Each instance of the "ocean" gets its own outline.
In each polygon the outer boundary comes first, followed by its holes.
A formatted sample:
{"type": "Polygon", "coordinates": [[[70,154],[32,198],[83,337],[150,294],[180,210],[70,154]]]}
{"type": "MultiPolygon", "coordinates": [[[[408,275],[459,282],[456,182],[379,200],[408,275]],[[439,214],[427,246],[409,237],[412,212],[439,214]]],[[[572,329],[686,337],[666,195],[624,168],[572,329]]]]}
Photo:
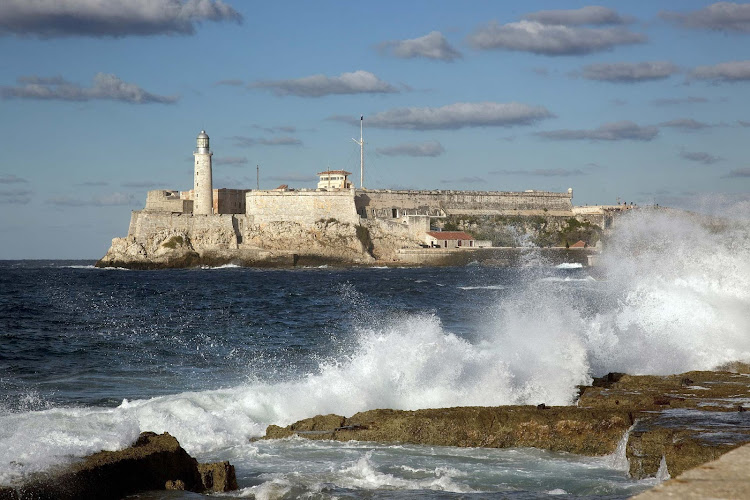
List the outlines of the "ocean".
{"type": "MultiPolygon", "coordinates": [[[[200,462],[228,460],[236,467],[240,489],[227,497],[264,498],[626,498],[655,485],[658,479],[631,480],[622,450],[608,457],[587,457],[529,449],[482,449],[303,440],[257,440],[269,424],[284,425],[319,414],[349,415],[373,408],[415,409],[478,405],[538,404],[559,405],[574,403],[578,385],[611,371],[664,374],[711,368],[733,360],[750,361],[750,233],[745,225],[706,229],[690,218],[653,214],[619,220],[599,267],[548,264],[531,248],[524,251],[524,265],[512,268],[473,266],[446,268],[317,268],[266,270],[232,267],[151,271],[94,268],[91,261],[0,261],[0,484],[11,484],[29,474],[102,450],[128,447],[142,431],[169,432],[200,462]]],[[[194,498],[194,494],[169,492],[139,495],[144,498],[194,498]]]]}

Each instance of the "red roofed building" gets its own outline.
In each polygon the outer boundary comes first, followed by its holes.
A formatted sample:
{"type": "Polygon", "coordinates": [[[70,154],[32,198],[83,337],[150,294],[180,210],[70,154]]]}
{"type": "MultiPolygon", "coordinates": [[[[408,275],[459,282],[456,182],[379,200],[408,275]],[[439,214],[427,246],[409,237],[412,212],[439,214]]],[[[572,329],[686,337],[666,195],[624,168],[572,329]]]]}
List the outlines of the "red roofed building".
{"type": "Polygon", "coordinates": [[[426,232],[425,241],[427,245],[431,247],[448,248],[474,247],[475,241],[471,235],[461,231],[429,231],[431,232],[426,232]]]}
{"type": "Polygon", "coordinates": [[[579,241],[569,246],[569,248],[585,248],[587,247],[587,243],[582,240],[579,240],[579,241]]]}

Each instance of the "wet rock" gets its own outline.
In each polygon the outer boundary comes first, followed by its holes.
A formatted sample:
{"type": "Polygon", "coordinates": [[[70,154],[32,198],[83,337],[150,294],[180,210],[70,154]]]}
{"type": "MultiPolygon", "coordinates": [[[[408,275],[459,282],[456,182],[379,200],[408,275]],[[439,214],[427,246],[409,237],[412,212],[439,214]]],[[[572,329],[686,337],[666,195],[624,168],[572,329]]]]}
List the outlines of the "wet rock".
{"type": "Polygon", "coordinates": [[[352,440],[464,447],[532,447],[590,455],[603,455],[612,453],[621,437],[632,423],[627,412],[614,412],[571,407],[549,407],[541,412],[534,406],[506,406],[502,407],[470,407],[408,411],[390,410],[374,410],[358,413],[349,418],[332,415],[303,420],[286,427],[268,426],[266,439],[282,438],[297,435],[310,439],[352,440]]]}
{"type": "Polygon", "coordinates": [[[204,491],[221,492],[225,492],[237,490],[238,488],[234,466],[227,461],[208,464],[199,464],[198,468],[200,475],[204,491]]]}
{"type": "Polygon", "coordinates": [[[592,386],[582,387],[576,406],[559,407],[535,406],[473,407],[409,411],[373,410],[356,414],[349,418],[336,415],[319,416],[297,422],[287,427],[269,426],[265,438],[272,439],[296,435],[311,439],[353,440],[467,447],[530,447],[588,455],[605,455],[613,452],[627,429],[636,424],[630,433],[626,453],[630,463],[630,474],[636,478],[656,476],[663,457],[672,476],[706,462],[750,441],[750,412],[745,412],[741,403],[750,399],[750,365],[735,362],[731,371],[696,371],[670,376],[634,376],[615,372],[595,380],[592,386]]]}
{"type": "MultiPolygon", "coordinates": [[[[167,433],[159,435],[149,432],[143,432],[131,447],[118,451],[103,451],[87,457],[82,461],[65,468],[37,475],[15,490],[18,500],[77,499],[116,499],[142,491],[172,489],[200,492],[214,488],[204,486],[201,467],[179,444],[176,439],[167,433]]],[[[233,468],[227,463],[218,465],[224,468],[227,477],[222,480],[219,474],[211,472],[212,481],[236,486],[233,468]]]]}

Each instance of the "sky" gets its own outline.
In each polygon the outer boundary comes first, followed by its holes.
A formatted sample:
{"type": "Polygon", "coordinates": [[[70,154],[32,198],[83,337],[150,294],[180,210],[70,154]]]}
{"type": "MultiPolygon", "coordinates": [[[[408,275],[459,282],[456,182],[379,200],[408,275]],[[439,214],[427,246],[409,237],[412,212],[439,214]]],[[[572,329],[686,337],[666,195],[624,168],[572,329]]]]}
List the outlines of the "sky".
{"type": "Polygon", "coordinates": [[[261,190],[278,187],[315,188],[317,172],[330,168],[350,170],[359,186],[359,121],[364,116],[365,188],[574,191],[574,205],[633,203],[696,209],[750,206],[750,3],[640,0],[596,3],[557,0],[516,2],[431,0],[360,2],[333,1],[145,0],[3,0],[0,4],[0,132],[0,259],[98,259],[106,253],[112,238],[126,236],[131,211],[143,208],[148,189],[192,189],[194,139],[203,128],[212,140],[214,188],[256,188],[256,167],[261,190]]]}

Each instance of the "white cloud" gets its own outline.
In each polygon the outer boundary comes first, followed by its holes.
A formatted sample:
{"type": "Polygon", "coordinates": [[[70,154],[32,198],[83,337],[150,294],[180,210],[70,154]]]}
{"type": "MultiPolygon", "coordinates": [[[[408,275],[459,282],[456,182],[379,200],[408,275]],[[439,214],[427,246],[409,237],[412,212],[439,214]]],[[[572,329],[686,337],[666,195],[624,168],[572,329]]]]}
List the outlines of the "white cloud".
{"type": "Polygon", "coordinates": [[[378,46],[381,50],[399,58],[415,58],[420,57],[445,61],[453,61],[462,57],[461,53],[451,46],[443,35],[438,31],[433,31],[422,37],[412,39],[384,42],[378,46]]]}
{"type": "Polygon", "coordinates": [[[245,157],[218,157],[213,159],[212,163],[215,165],[219,165],[240,166],[248,164],[248,159],[245,157]]]}
{"type": "Polygon", "coordinates": [[[618,122],[606,123],[595,129],[591,130],[576,130],[566,129],[543,132],[539,132],[535,135],[549,139],[562,140],[581,140],[604,141],[630,140],[647,141],[653,140],[659,134],[659,128],[652,126],[640,126],[630,121],[620,121],[618,122]]]}
{"type": "Polygon", "coordinates": [[[335,94],[387,93],[398,93],[398,89],[392,85],[380,79],[372,73],[361,70],[345,73],[335,77],[331,77],[321,74],[295,79],[258,81],[250,84],[249,87],[254,88],[269,89],[275,94],[281,96],[293,95],[303,97],[320,97],[335,94]]]}
{"type": "Polygon", "coordinates": [[[8,184],[27,183],[28,181],[13,174],[0,174],[0,184],[8,184]]]}
{"type": "Polygon", "coordinates": [[[233,138],[235,142],[234,146],[243,147],[252,147],[257,145],[272,146],[297,146],[302,145],[302,141],[296,138],[288,136],[277,137],[269,139],[265,138],[257,138],[242,136],[235,136],[233,138]]]}
{"type": "Polygon", "coordinates": [[[0,204],[23,205],[30,203],[33,193],[31,190],[25,189],[12,189],[8,190],[0,190],[0,204]]]}
{"type": "Polygon", "coordinates": [[[750,168],[741,168],[739,169],[735,169],[726,174],[724,177],[731,178],[750,178],[750,168]]]}
{"type": "Polygon", "coordinates": [[[683,130],[692,131],[708,128],[712,127],[712,125],[702,122],[697,121],[693,119],[687,118],[680,118],[660,123],[659,126],[666,127],[675,128],[683,130]]]}
{"type": "Polygon", "coordinates": [[[384,148],[377,148],[376,153],[387,156],[400,156],[423,157],[435,157],[444,153],[444,147],[437,141],[426,141],[428,142],[412,143],[406,143],[384,148]]]}
{"type": "MultiPolygon", "coordinates": [[[[553,117],[552,113],[543,106],[534,106],[513,102],[509,103],[481,102],[472,103],[460,102],[436,108],[431,107],[419,108],[414,107],[406,108],[396,108],[375,114],[366,118],[367,127],[416,130],[457,129],[468,127],[531,125],[541,120],[553,117]]],[[[328,119],[355,124],[359,124],[359,120],[349,116],[333,116],[328,119]]]]}
{"type": "Polygon", "coordinates": [[[175,96],[162,96],[148,92],[134,84],[125,82],[113,74],[97,73],[94,77],[92,87],[84,87],[66,81],[60,77],[50,77],[27,76],[18,78],[18,83],[23,85],[14,87],[6,86],[0,87],[0,95],[5,99],[13,98],[26,99],[76,101],[105,100],[112,100],[136,104],[155,103],[175,103],[179,98],[175,96]]]}
{"type": "Polygon", "coordinates": [[[716,156],[710,154],[706,152],[690,152],[684,151],[680,153],[680,157],[695,162],[701,163],[706,165],[710,165],[719,162],[723,160],[723,158],[716,156]]]}
{"type": "Polygon", "coordinates": [[[701,66],[697,67],[691,71],[690,75],[693,79],[706,80],[717,82],[729,82],[746,81],[750,80],[750,59],[743,61],[734,61],[721,63],[711,66],[701,66]]]}
{"type": "Polygon", "coordinates": [[[741,4],[730,2],[717,2],[699,10],[687,13],[683,13],[671,11],[661,11],[659,16],[666,20],[672,21],[684,27],[691,28],[744,33],[750,33],[750,4],[746,3],[741,4]]]}
{"type": "Polygon", "coordinates": [[[649,61],[651,62],[628,63],[623,62],[617,63],[597,63],[584,66],[581,75],[585,79],[611,82],[616,83],[632,83],[664,79],[680,71],[679,67],[670,62],[664,61],[649,61]]]}
{"type": "Polygon", "coordinates": [[[549,25],[564,25],[568,26],[583,25],[604,25],[623,24],[630,21],[630,19],[622,17],[613,9],[600,6],[586,6],[580,9],[560,10],[549,10],[541,11],[524,15],[523,19],[549,25]]]}
{"type": "Polygon", "coordinates": [[[22,36],[57,37],[73,36],[118,37],[133,35],[188,35],[194,33],[197,24],[203,21],[232,21],[240,23],[243,18],[235,9],[219,0],[65,0],[4,0],[0,5],[0,36],[11,34],[22,36]]]}
{"type": "Polygon", "coordinates": [[[620,27],[608,28],[582,28],[559,25],[548,25],[533,21],[522,21],[500,25],[494,21],[479,28],[469,38],[469,42],[477,49],[501,49],[530,52],[540,54],[553,56],[562,55],[576,55],[608,50],[618,45],[622,45],[642,43],[647,39],[645,35],[632,32],[620,27]]]}

